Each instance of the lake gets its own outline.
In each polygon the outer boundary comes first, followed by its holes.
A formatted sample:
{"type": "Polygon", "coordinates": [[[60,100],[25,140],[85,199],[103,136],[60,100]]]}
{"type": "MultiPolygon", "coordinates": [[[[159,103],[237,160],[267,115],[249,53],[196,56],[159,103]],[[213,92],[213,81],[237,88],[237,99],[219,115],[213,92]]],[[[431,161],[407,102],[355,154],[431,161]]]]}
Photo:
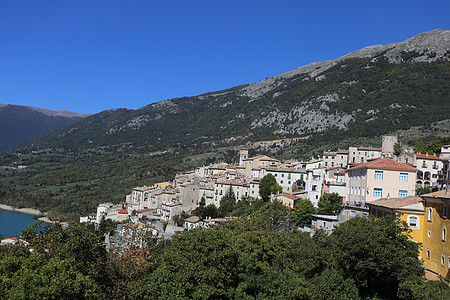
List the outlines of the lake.
{"type": "Polygon", "coordinates": [[[29,226],[35,223],[37,220],[33,219],[34,215],[17,212],[4,210],[0,209],[0,233],[5,237],[12,236],[12,235],[16,236],[20,236],[21,231],[25,229],[29,226]]]}

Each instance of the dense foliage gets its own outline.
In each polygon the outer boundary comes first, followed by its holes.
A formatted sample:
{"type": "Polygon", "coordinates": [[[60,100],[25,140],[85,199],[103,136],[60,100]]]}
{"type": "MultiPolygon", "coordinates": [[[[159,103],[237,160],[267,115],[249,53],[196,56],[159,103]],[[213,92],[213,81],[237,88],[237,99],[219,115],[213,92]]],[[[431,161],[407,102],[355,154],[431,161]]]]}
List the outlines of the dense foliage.
{"type": "Polygon", "coordinates": [[[102,235],[89,226],[72,224],[66,230],[57,225],[50,225],[43,229],[37,225],[23,232],[30,245],[0,246],[0,298],[5,299],[175,299],[441,299],[446,299],[450,294],[450,288],[444,283],[423,281],[424,270],[418,258],[418,245],[407,238],[408,230],[405,225],[392,217],[373,219],[354,218],[338,227],[330,237],[319,231],[314,237],[296,231],[290,210],[278,202],[266,204],[246,217],[226,224],[214,229],[199,229],[174,235],[172,243],[152,244],[142,250],[132,249],[121,257],[106,252],[100,242],[102,235]]]}
{"type": "Polygon", "coordinates": [[[259,185],[259,194],[262,199],[267,202],[272,194],[277,194],[282,191],[282,188],[278,185],[275,177],[271,174],[267,174],[260,180],[259,185]]]}
{"type": "Polygon", "coordinates": [[[448,92],[450,89],[448,77],[450,66],[448,59],[432,62],[412,63],[408,61],[400,63],[389,63],[388,59],[381,54],[376,57],[354,58],[342,61],[315,77],[305,73],[288,78],[278,77],[268,91],[256,98],[250,98],[245,91],[247,85],[197,96],[172,99],[163,102],[152,104],[137,110],[117,109],[102,112],[81,120],[73,125],[27,143],[28,150],[34,147],[46,148],[68,147],[72,149],[88,149],[94,147],[126,144],[130,143],[141,146],[151,145],[160,149],[175,145],[214,143],[221,142],[231,138],[237,141],[278,139],[284,136],[311,136],[322,140],[337,141],[349,137],[372,137],[402,129],[408,129],[414,126],[429,126],[433,122],[449,119],[450,104],[448,92]],[[297,122],[303,118],[297,111],[314,112],[319,121],[312,127],[307,119],[301,124],[297,122]],[[333,99],[322,100],[331,95],[333,99]],[[265,126],[255,126],[261,123],[265,126]],[[329,120],[340,121],[336,123],[329,120]]]}
{"type": "Polygon", "coordinates": [[[336,212],[342,209],[343,200],[341,196],[338,195],[340,194],[334,193],[324,193],[320,198],[318,204],[318,213],[328,215],[332,215],[336,214],[336,212]]]}

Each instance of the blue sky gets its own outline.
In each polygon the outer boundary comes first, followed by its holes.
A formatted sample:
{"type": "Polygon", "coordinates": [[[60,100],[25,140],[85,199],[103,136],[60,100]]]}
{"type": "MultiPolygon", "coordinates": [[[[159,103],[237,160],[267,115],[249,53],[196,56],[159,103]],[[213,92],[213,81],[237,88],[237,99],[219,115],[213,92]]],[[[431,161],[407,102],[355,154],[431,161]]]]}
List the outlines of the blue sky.
{"type": "Polygon", "coordinates": [[[95,113],[103,110],[123,107],[135,109],[157,101],[176,97],[191,96],[253,82],[317,61],[336,58],[369,45],[399,42],[422,32],[434,29],[449,29],[448,1],[282,1],[232,1],[187,1],[150,1],[80,0],[69,1],[1,0],[0,5],[0,103],[29,105],[57,110],[69,110],[84,113],[95,113]]]}

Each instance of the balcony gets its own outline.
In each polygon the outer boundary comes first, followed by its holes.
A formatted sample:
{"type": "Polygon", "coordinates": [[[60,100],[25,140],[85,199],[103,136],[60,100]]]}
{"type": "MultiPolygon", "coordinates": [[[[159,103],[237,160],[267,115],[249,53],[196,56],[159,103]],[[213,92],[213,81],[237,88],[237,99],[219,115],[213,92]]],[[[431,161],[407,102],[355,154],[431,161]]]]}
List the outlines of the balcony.
{"type": "Polygon", "coordinates": [[[357,201],[346,201],[344,206],[351,207],[368,208],[367,204],[365,203],[367,202],[357,201]]]}

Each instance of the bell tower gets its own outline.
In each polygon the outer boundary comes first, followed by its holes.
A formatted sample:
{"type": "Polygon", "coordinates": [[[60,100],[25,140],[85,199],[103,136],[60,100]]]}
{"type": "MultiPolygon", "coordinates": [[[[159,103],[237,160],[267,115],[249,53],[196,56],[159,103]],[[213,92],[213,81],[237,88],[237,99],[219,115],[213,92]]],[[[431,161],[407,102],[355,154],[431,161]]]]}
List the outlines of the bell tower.
{"type": "Polygon", "coordinates": [[[240,152],[240,157],[239,166],[243,166],[243,161],[248,158],[248,148],[241,148],[239,152],[240,152]]]}

